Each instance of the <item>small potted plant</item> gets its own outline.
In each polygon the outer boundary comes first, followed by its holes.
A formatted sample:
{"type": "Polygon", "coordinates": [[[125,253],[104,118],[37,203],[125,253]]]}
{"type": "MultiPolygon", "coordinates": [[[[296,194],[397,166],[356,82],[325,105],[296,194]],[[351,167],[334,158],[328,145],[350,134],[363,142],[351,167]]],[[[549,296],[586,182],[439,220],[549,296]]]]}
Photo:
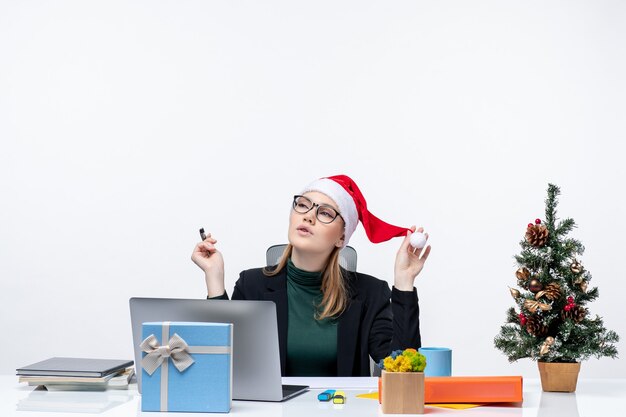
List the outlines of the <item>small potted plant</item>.
{"type": "Polygon", "coordinates": [[[382,369],[381,378],[381,398],[382,412],[386,414],[424,414],[424,370],[426,366],[426,358],[415,349],[409,348],[403,351],[399,350],[393,352],[379,363],[379,367],[382,369]]]}
{"type": "Polygon", "coordinates": [[[599,297],[598,288],[589,286],[591,275],[578,260],[585,248],[579,241],[566,235],[576,226],[573,219],[558,220],[556,216],[557,196],[561,193],[557,186],[549,184],[546,202],[546,220],[537,219],[526,227],[524,239],[520,243],[522,250],[515,258],[519,268],[515,273],[519,289],[509,289],[517,305],[508,309],[506,322],[494,340],[495,346],[507,356],[510,362],[527,357],[537,361],[543,390],[549,392],[575,392],[581,362],[592,356],[617,358],[617,350],[614,344],[620,340],[616,332],[606,329],[600,316],[593,317],[586,305],[599,297]]]}

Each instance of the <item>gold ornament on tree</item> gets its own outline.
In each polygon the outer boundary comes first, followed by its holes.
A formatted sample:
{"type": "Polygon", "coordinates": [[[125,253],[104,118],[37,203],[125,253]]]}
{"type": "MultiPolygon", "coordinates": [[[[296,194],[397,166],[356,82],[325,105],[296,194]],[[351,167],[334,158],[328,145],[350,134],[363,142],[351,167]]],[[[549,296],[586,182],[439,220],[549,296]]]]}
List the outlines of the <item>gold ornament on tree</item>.
{"type": "Polygon", "coordinates": [[[571,271],[576,274],[580,274],[583,270],[583,268],[582,264],[575,259],[573,259],[575,260],[571,263],[570,268],[571,271]]]}
{"type": "Polygon", "coordinates": [[[516,272],[515,274],[518,280],[521,281],[526,281],[530,276],[530,271],[525,267],[520,267],[516,272]]]}
{"type": "Polygon", "coordinates": [[[517,278],[519,286],[526,289],[528,288],[527,283],[527,282],[531,275],[530,271],[526,268],[524,267],[520,267],[516,272],[515,274],[517,278]]]}
{"type": "Polygon", "coordinates": [[[515,299],[519,298],[521,296],[520,291],[516,290],[518,289],[511,288],[509,287],[511,295],[515,299]]]}
{"type": "Polygon", "coordinates": [[[574,281],[575,286],[576,285],[579,285],[582,291],[586,293],[588,286],[588,285],[587,281],[584,280],[582,276],[578,276],[574,281]]]}
{"type": "Polygon", "coordinates": [[[549,352],[550,348],[554,343],[555,339],[551,336],[548,336],[543,343],[540,349],[540,355],[544,355],[549,352]]]}
{"type": "Polygon", "coordinates": [[[548,229],[544,226],[540,224],[529,224],[525,235],[526,241],[531,245],[537,247],[542,247],[546,244],[549,234],[548,229]]]}
{"type": "Polygon", "coordinates": [[[583,280],[580,285],[582,292],[587,292],[588,284],[587,282],[583,280]]]}
{"type": "Polygon", "coordinates": [[[539,310],[545,311],[549,311],[553,308],[551,307],[553,306],[530,299],[526,299],[524,302],[524,307],[533,314],[539,310]]]}

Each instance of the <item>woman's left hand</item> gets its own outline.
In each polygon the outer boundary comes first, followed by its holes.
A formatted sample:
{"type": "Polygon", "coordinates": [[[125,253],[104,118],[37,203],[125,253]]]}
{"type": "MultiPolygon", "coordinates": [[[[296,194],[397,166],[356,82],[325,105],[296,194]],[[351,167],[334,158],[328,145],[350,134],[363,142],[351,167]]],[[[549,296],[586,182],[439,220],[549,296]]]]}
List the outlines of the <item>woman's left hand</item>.
{"type": "MultiPolygon", "coordinates": [[[[394,286],[401,291],[412,291],[415,279],[422,270],[431,250],[431,246],[427,245],[421,249],[413,248],[410,244],[410,237],[416,230],[416,226],[411,226],[411,231],[407,233],[397,253],[394,268],[394,286]]],[[[423,233],[424,228],[420,227],[417,232],[423,233]]],[[[425,233],[426,238],[428,241],[428,234],[425,233]]]]}

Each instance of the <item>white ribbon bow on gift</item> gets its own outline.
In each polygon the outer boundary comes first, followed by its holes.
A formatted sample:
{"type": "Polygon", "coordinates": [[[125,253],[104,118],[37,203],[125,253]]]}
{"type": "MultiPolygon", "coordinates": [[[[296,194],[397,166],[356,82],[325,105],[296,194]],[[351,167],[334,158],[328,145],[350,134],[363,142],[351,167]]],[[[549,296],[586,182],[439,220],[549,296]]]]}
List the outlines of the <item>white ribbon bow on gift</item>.
{"type": "Polygon", "coordinates": [[[166,358],[170,359],[179,372],[183,372],[195,362],[189,353],[189,348],[187,344],[176,332],[169,340],[167,345],[160,346],[156,337],[153,333],[141,342],[140,346],[141,350],[147,353],[142,360],[142,366],[150,376],[153,374],[166,358]]]}

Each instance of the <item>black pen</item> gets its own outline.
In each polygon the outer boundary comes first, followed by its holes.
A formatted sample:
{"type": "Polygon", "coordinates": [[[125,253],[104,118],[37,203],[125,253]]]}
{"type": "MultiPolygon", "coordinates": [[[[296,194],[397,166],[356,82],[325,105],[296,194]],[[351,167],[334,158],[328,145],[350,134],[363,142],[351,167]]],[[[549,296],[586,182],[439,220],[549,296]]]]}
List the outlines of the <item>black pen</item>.
{"type": "MultiPolygon", "coordinates": [[[[202,241],[206,240],[207,238],[206,234],[205,233],[204,228],[200,228],[199,231],[202,241]]],[[[209,256],[212,254],[209,252],[207,252],[207,256],[209,256]]]]}

